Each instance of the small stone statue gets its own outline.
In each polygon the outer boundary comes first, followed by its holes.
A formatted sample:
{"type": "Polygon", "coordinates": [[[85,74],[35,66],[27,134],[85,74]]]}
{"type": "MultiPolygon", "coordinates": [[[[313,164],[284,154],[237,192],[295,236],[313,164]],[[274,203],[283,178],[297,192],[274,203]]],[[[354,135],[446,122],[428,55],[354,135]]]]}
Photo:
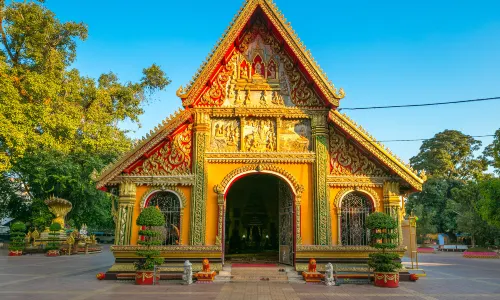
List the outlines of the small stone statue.
{"type": "Polygon", "coordinates": [[[335,285],[335,281],[333,275],[333,265],[330,263],[328,263],[325,268],[326,272],[325,277],[325,285],[329,286],[333,286],[335,285]]]}
{"type": "Polygon", "coordinates": [[[184,264],[184,272],[183,277],[182,277],[185,282],[185,284],[189,285],[193,283],[192,276],[193,278],[192,267],[192,263],[189,262],[189,260],[186,260],[184,264]]]}

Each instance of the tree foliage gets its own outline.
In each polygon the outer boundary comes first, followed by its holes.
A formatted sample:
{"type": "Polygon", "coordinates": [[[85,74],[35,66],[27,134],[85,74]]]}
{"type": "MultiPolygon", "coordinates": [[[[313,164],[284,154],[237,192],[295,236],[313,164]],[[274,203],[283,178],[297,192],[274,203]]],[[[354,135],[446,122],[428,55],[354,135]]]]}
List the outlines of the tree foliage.
{"type": "Polygon", "coordinates": [[[422,192],[411,195],[406,206],[409,214],[412,210],[419,218],[417,229],[417,234],[421,237],[428,233],[449,233],[452,237],[457,234],[469,236],[473,245],[477,243],[484,245],[493,243],[495,238],[499,237],[500,222],[498,216],[500,212],[500,186],[498,178],[493,178],[491,174],[486,173],[488,163],[495,167],[498,160],[500,129],[497,133],[494,142],[485,149],[483,156],[476,155],[480,149],[481,142],[454,130],[447,130],[437,134],[431,139],[422,143],[419,154],[410,160],[413,166],[418,170],[425,170],[430,176],[428,181],[424,184],[422,192]]]}
{"type": "Polygon", "coordinates": [[[151,247],[161,245],[161,241],[157,239],[161,234],[157,228],[165,224],[165,217],[157,207],[148,207],[141,212],[136,221],[137,225],[146,227],[138,232],[143,237],[138,243],[145,247],[135,252],[142,259],[135,264],[136,269],[141,270],[147,270],[149,271],[154,270],[154,265],[161,265],[164,261],[164,259],[159,257],[161,253],[151,247]]]}
{"type": "Polygon", "coordinates": [[[495,132],[495,134],[494,139],[492,143],[486,147],[484,153],[487,158],[489,158],[488,162],[489,162],[491,166],[495,168],[495,172],[499,175],[500,175],[500,129],[495,132]]]}
{"type": "Polygon", "coordinates": [[[398,246],[393,242],[397,237],[397,222],[390,215],[380,212],[376,212],[369,215],[366,223],[366,227],[371,230],[372,247],[383,250],[381,253],[373,253],[369,254],[369,259],[368,263],[370,267],[374,269],[375,272],[394,272],[403,267],[401,263],[400,264],[398,254],[394,253],[387,253],[387,249],[394,249],[398,246]]]}
{"type": "Polygon", "coordinates": [[[163,71],[156,64],[144,69],[142,79],[138,82],[121,83],[115,73],[102,74],[97,80],[80,75],[78,70],[69,68],[76,58],[76,42],[86,40],[88,32],[85,24],[73,22],[60,22],[53,13],[42,5],[41,1],[13,2],[6,6],[4,0],[0,0],[0,33],[1,37],[0,58],[0,121],[3,125],[0,129],[0,151],[7,152],[10,159],[14,163],[28,151],[41,148],[55,150],[65,153],[83,152],[120,154],[130,147],[130,140],[126,137],[125,132],[116,126],[117,122],[128,119],[138,123],[138,116],[143,113],[142,105],[147,100],[150,93],[166,87],[170,82],[163,71]]]}
{"type": "Polygon", "coordinates": [[[77,44],[87,38],[88,30],[86,24],[72,21],[62,23],[54,13],[44,6],[44,1],[12,1],[7,4],[4,0],[0,0],[0,125],[0,167],[0,192],[10,195],[7,200],[0,203],[0,208],[6,207],[7,213],[15,217],[32,222],[35,227],[49,225],[51,217],[42,201],[52,194],[72,201],[73,209],[68,216],[75,225],[85,223],[92,227],[112,227],[112,220],[110,215],[111,197],[96,190],[91,175],[94,170],[98,171],[131,147],[131,140],[126,136],[127,132],[116,125],[121,121],[128,120],[137,124],[144,105],[155,91],[164,89],[170,82],[165,73],[155,64],[143,70],[142,78],[136,82],[121,82],[116,74],[109,72],[96,79],[80,75],[79,70],[70,67],[77,57],[77,44]],[[28,209],[15,209],[16,204],[23,202],[14,196],[23,193],[29,194],[28,209]],[[20,183],[17,187],[6,185],[10,179],[20,183]],[[6,155],[8,162],[2,160],[6,155]]]}
{"type": "Polygon", "coordinates": [[[464,180],[472,179],[480,177],[487,168],[487,161],[482,157],[475,157],[475,152],[479,150],[482,144],[481,141],[477,140],[472,137],[455,130],[447,130],[438,133],[432,138],[423,142],[418,154],[410,159],[411,165],[417,170],[425,170],[427,174],[433,177],[437,177],[449,179],[464,180]]]}

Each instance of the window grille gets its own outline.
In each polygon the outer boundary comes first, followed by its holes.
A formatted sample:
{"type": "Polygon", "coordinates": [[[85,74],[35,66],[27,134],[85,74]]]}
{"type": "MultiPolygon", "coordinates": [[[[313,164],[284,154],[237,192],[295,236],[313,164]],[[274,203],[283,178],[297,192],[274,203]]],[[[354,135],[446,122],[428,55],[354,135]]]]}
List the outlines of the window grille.
{"type": "Polygon", "coordinates": [[[162,241],[162,245],[175,245],[179,243],[180,235],[180,200],[177,195],[171,192],[166,191],[160,192],[154,194],[149,201],[148,206],[158,207],[163,214],[165,218],[165,225],[160,229],[161,233],[160,240],[162,241]]]}
{"type": "Polygon", "coordinates": [[[369,200],[364,195],[354,192],[348,194],[343,198],[341,208],[341,239],[342,245],[369,245],[370,240],[369,231],[366,227],[366,219],[372,211],[372,207],[369,200]]]}

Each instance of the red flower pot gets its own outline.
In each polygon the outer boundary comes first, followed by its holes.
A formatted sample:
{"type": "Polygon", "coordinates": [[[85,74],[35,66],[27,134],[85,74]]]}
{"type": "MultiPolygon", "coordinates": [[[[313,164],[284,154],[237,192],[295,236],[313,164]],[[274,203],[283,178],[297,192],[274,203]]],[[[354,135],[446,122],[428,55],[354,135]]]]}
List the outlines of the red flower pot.
{"type": "Polygon", "coordinates": [[[49,250],[46,252],[46,256],[52,257],[59,256],[60,254],[59,250],[49,250]]]}
{"type": "MultiPolygon", "coordinates": [[[[135,283],[138,285],[153,285],[153,281],[154,273],[153,271],[136,271],[135,283]]],[[[156,276],[156,281],[158,282],[160,279],[160,277],[158,273],[156,276]]]]}
{"type": "Polygon", "coordinates": [[[379,272],[374,272],[374,282],[375,286],[382,287],[393,288],[397,288],[399,285],[399,273],[379,272]]]}
{"type": "Polygon", "coordinates": [[[22,250],[10,250],[8,256],[22,256],[22,250]]]}

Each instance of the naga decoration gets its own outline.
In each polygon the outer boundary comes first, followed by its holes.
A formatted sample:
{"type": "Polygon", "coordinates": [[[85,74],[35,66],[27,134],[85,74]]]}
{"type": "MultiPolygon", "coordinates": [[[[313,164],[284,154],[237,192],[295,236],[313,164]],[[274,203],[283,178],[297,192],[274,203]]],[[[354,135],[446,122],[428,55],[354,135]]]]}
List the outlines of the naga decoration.
{"type": "Polygon", "coordinates": [[[65,225],[65,218],[67,214],[71,211],[72,207],[72,203],[64,199],[59,198],[52,196],[50,198],[44,201],[45,203],[49,208],[50,212],[54,214],[56,218],[53,221],[53,223],[59,223],[63,229],[65,225]]]}
{"type": "Polygon", "coordinates": [[[192,125],[190,124],[181,132],[172,137],[172,139],[167,141],[162,148],[147,159],[139,166],[135,168],[132,172],[133,175],[159,175],[157,176],[189,174],[191,170],[192,162],[191,154],[192,150],[192,125]]]}
{"type": "Polygon", "coordinates": [[[343,176],[359,175],[375,177],[380,177],[387,176],[386,172],[378,166],[366,156],[362,154],[360,150],[351,142],[349,142],[345,136],[338,130],[332,126],[330,126],[330,166],[331,168],[330,175],[343,176]]]}

